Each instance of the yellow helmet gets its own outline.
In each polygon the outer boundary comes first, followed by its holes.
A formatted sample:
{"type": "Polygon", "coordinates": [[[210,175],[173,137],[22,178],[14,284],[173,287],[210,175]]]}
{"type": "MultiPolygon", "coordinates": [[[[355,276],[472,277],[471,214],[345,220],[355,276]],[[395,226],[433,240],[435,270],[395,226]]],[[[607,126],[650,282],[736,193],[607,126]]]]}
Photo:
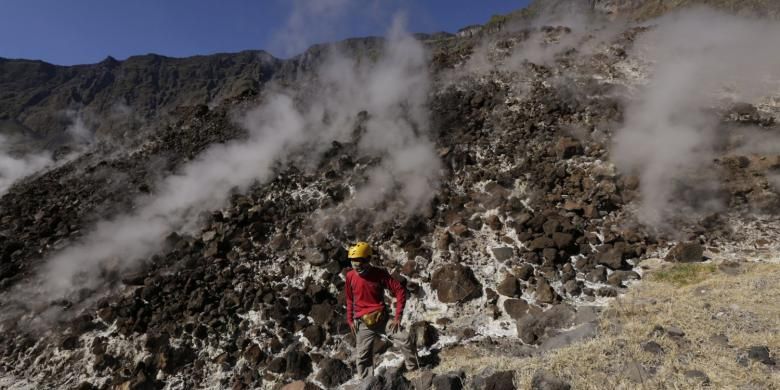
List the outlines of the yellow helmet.
{"type": "Polygon", "coordinates": [[[350,247],[348,254],[348,259],[361,258],[369,258],[372,254],[372,250],[371,246],[367,243],[361,241],[350,247]]]}

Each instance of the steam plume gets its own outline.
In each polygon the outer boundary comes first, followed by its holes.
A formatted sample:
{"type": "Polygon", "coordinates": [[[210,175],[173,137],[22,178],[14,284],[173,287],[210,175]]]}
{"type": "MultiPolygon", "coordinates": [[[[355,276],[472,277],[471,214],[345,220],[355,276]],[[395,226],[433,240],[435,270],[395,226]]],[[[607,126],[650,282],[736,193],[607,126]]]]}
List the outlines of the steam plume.
{"type": "Polygon", "coordinates": [[[724,100],[752,102],[759,98],[776,92],[780,73],[780,26],[764,21],[735,17],[705,9],[696,9],[668,16],[655,21],[656,26],[637,41],[634,56],[649,60],[651,76],[639,97],[628,105],[625,124],[615,137],[612,156],[620,169],[640,175],[642,200],[640,215],[646,223],[661,225],[665,218],[673,214],[712,210],[714,204],[703,201],[717,183],[706,179],[713,171],[712,159],[716,140],[719,136],[716,117],[712,110],[724,100]],[[698,184],[703,194],[682,202],[679,196],[681,185],[699,176],[698,184]]]}
{"type": "Polygon", "coordinates": [[[46,152],[16,155],[9,148],[9,140],[6,136],[0,135],[0,195],[5,194],[12,185],[18,180],[41,170],[53,162],[50,153],[46,152]]]}
{"type": "MultiPolygon", "coordinates": [[[[283,92],[268,97],[265,104],[247,113],[238,122],[248,130],[248,139],[210,147],[176,174],[163,179],[154,195],[137,200],[135,211],[100,223],[81,242],[66,249],[49,259],[42,273],[38,290],[47,300],[60,297],[80,288],[95,288],[101,286],[103,270],[111,264],[120,272],[135,268],[138,262],[159,250],[166,235],[172,231],[197,229],[197,217],[202,211],[221,208],[226,204],[231,190],[245,191],[255,183],[263,183],[271,178],[278,163],[286,164],[297,156],[307,156],[313,165],[333,140],[350,140],[356,119],[364,110],[369,115],[359,145],[360,151],[381,157],[381,163],[374,168],[372,179],[365,188],[359,188],[354,201],[363,207],[369,207],[389,197],[400,202],[397,212],[414,212],[432,198],[436,183],[439,164],[431,142],[426,139],[427,119],[425,105],[428,88],[426,53],[420,43],[403,33],[403,22],[399,17],[390,32],[388,41],[376,63],[368,64],[334,53],[317,73],[319,94],[303,97],[303,103],[297,104],[294,92],[283,92]]],[[[16,300],[30,302],[31,285],[18,285],[13,294],[16,300]]]]}

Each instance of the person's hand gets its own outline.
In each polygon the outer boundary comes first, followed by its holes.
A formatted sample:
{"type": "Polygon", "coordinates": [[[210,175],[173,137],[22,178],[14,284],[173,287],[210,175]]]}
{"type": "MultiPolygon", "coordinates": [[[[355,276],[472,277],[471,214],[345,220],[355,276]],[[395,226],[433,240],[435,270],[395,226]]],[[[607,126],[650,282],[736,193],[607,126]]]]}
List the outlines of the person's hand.
{"type": "Polygon", "coordinates": [[[352,333],[352,334],[356,336],[356,327],[354,323],[349,323],[350,330],[352,333]]]}
{"type": "Polygon", "coordinates": [[[389,331],[392,333],[396,333],[397,332],[401,329],[400,320],[398,319],[393,319],[389,327],[389,331]]]}

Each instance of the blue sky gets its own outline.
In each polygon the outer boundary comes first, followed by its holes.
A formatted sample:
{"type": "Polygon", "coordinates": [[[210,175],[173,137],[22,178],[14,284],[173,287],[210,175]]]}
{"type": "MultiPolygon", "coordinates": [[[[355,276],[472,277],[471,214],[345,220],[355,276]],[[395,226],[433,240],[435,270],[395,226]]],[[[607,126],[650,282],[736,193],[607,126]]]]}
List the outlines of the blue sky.
{"type": "Polygon", "coordinates": [[[109,55],[121,60],[133,55],[152,53],[178,57],[219,52],[233,52],[248,49],[265,49],[277,56],[285,57],[298,52],[310,44],[358,36],[383,35],[397,12],[402,11],[407,19],[408,30],[415,32],[454,31],[469,24],[484,23],[494,14],[503,13],[526,6],[529,0],[218,0],[0,0],[0,57],[40,59],[57,64],[66,65],[97,62],[109,55]]]}

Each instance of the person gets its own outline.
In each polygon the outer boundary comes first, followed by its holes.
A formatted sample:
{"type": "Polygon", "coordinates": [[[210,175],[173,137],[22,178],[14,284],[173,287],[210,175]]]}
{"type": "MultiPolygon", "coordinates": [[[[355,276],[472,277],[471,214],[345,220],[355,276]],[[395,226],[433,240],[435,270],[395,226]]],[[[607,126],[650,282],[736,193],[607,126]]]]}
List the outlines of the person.
{"type": "Polygon", "coordinates": [[[402,330],[401,321],[406,300],[407,290],[385,270],[371,265],[372,249],[367,242],[360,242],[349,248],[348,257],[353,268],[347,273],[345,286],[347,319],[350,328],[356,338],[356,355],[357,374],[362,379],[373,376],[373,351],[372,344],[375,338],[385,336],[399,348],[404,356],[406,370],[414,370],[417,366],[417,358],[415,348],[408,332],[402,330]],[[395,313],[391,321],[384,303],[384,289],[389,289],[396,298],[396,306],[395,313]]]}

